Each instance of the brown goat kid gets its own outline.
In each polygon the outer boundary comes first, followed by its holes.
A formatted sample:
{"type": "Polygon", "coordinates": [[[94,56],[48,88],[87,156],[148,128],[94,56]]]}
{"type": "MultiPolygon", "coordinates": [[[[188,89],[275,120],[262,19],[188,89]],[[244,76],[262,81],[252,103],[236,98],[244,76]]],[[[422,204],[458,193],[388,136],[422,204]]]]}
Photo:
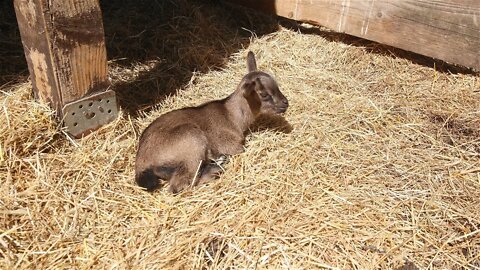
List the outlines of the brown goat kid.
{"type": "Polygon", "coordinates": [[[238,154],[244,151],[244,145],[246,132],[260,114],[282,114],[288,109],[288,100],[280,91],[276,82],[269,74],[257,70],[254,53],[249,52],[247,58],[248,74],[244,76],[234,92],[226,98],[209,102],[199,106],[180,109],[169,112],[159,117],[146,128],[140,138],[136,159],[135,176],[138,185],[150,191],[159,187],[161,180],[169,181],[171,192],[176,193],[190,186],[194,186],[214,180],[223,169],[217,164],[210,161],[221,159],[226,156],[238,154]]]}

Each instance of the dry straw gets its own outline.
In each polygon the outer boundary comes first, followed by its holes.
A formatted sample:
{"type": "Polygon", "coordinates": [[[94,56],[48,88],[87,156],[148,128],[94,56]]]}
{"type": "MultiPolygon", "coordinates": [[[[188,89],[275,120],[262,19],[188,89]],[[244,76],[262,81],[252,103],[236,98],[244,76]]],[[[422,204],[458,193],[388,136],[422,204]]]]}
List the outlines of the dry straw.
{"type": "MultiPolygon", "coordinates": [[[[229,24],[232,7],[203,5],[179,1],[160,34],[143,38],[160,44],[181,40],[195,39],[205,48],[176,44],[175,57],[135,58],[127,64],[115,58],[110,62],[112,82],[120,93],[125,109],[115,122],[80,140],[70,140],[51,118],[53,111],[33,100],[30,83],[26,82],[4,85],[0,97],[0,269],[59,269],[63,268],[128,269],[314,269],[392,269],[410,262],[423,269],[480,269],[480,79],[478,74],[442,70],[417,63],[413,57],[400,57],[387,49],[315,28],[304,29],[305,34],[286,28],[248,40],[241,25],[229,24]],[[228,95],[246,72],[245,59],[247,50],[255,51],[260,68],[274,74],[291,105],[284,119],[263,120],[248,137],[245,153],[232,158],[219,181],[174,196],[163,189],[150,194],[140,189],[133,183],[133,165],[139,131],[164,112],[228,95]],[[139,101],[140,113],[131,114],[136,91],[148,86],[159,91],[170,90],[171,96],[151,96],[152,102],[139,101]],[[208,26],[216,32],[208,34],[202,27],[208,26]],[[225,62],[203,58],[206,54],[225,62]],[[127,91],[130,81],[135,91],[127,91]],[[186,19],[189,26],[178,23],[186,19]]],[[[245,20],[263,18],[266,29],[272,26],[271,19],[248,15],[242,10],[232,9],[245,20]]],[[[114,10],[104,7],[107,22],[114,10]]],[[[119,56],[109,41],[110,55],[119,56]]],[[[106,24],[108,40],[112,40],[112,31],[106,24]]]]}

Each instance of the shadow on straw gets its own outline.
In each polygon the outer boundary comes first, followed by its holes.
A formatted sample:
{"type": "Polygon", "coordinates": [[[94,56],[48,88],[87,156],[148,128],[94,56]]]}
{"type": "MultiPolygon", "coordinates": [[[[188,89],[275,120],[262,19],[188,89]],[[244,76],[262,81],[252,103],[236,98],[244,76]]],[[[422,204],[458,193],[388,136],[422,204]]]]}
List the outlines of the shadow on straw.
{"type": "Polygon", "coordinates": [[[288,134],[292,132],[293,128],[293,126],[286,120],[284,116],[280,115],[261,115],[255,122],[252,128],[250,129],[254,132],[269,130],[282,133],[288,134]]]}

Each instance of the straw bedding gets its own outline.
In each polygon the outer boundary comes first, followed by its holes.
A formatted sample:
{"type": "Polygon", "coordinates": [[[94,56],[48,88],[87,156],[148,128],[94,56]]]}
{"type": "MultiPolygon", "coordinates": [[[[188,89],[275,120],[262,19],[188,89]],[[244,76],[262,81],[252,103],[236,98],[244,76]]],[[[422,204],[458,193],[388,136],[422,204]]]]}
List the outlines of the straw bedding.
{"type": "Polygon", "coordinates": [[[196,38],[200,47],[177,43],[173,53],[163,56],[165,48],[159,50],[158,58],[141,54],[140,45],[130,44],[138,49],[121,60],[121,50],[129,41],[117,40],[122,48],[115,50],[113,32],[130,29],[127,22],[117,29],[106,24],[114,10],[104,6],[112,85],[119,93],[122,112],[117,120],[85,138],[71,140],[52,118],[53,113],[48,107],[33,101],[30,82],[24,78],[2,86],[0,97],[0,180],[0,269],[112,268],[119,269],[266,269],[389,269],[405,266],[438,269],[480,269],[480,77],[473,72],[432,66],[432,60],[417,61],[408,54],[313,27],[302,28],[305,33],[279,26],[275,20],[229,6],[165,1],[174,14],[157,24],[159,33],[140,37],[141,42],[158,42],[144,50],[181,39],[196,38]],[[149,123],[164,112],[229,95],[246,71],[245,57],[248,50],[255,51],[259,68],[274,74],[291,105],[284,118],[262,119],[248,137],[245,153],[232,158],[218,182],[189,190],[175,196],[162,189],[153,193],[144,192],[133,183],[134,157],[139,134],[149,123]],[[255,20],[258,36],[242,30],[249,20],[255,20]],[[217,32],[211,33],[201,28],[202,21],[217,32]],[[187,20],[184,24],[176,23],[179,18],[187,20]],[[134,100],[137,92],[142,98],[134,100]]]}

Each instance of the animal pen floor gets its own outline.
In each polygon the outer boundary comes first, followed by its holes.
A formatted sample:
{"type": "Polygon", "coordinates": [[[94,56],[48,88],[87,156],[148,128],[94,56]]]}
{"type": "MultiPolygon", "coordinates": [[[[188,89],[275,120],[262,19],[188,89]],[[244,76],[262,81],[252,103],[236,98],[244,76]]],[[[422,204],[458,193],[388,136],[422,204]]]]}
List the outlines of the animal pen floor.
{"type": "MultiPolygon", "coordinates": [[[[445,269],[480,269],[480,77],[475,73],[448,66],[437,66],[438,62],[315,27],[297,27],[288,22],[278,22],[274,19],[227,5],[185,1],[117,1],[103,3],[112,88],[117,91],[122,107],[122,114],[115,122],[80,140],[70,140],[52,119],[52,110],[34,101],[12,12],[2,24],[9,31],[0,33],[5,44],[1,46],[0,144],[0,269],[112,268],[127,269],[226,269],[280,269],[390,269],[413,263],[420,268],[445,269]],[[274,74],[291,105],[284,119],[264,120],[248,138],[245,153],[233,158],[219,181],[174,196],[163,189],[151,194],[141,190],[133,182],[134,159],[139,133],[154,119],[164,112],[228,95],[246,72],[245,59],[248,50],[255,51],[259,68],[274,74]]],[[[5,2],[1,10],[9,10],[11,4],[5,2]]]]}

